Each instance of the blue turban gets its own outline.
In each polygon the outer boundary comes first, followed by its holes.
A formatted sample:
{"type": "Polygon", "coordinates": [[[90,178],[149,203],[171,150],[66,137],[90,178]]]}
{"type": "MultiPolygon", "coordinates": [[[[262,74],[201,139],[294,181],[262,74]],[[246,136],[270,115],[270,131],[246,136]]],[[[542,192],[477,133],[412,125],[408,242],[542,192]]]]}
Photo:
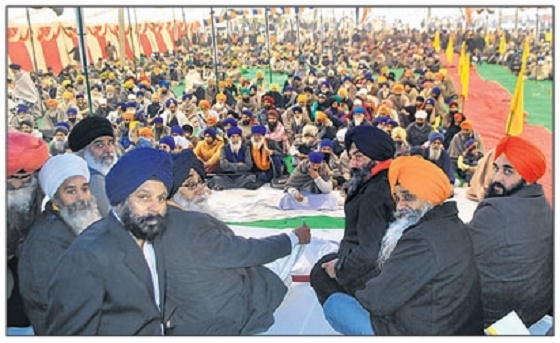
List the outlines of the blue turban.
{"type": "Polygon", "coordinates": [[[303,113],[302,107],[300,106],[293,106],[292,108],[292,112],[294,112],[298,111],[299,113],[303,113]]]}
{"type": "Polygon", "coordinates": [[[169,88],[169,82],[165,81],[166,80],[161,80],[159,83],[159,85],[160,87],[169,88]]]}
{"type": "Polygon", "coordinates": [[[223,121],[223,125],[224,127],[229,124],[230,124],[234,127],[237,127],[238,125],[237,120],[233,119],[235,118],[228,117],[223,121]]]}
{"type": "Polygon", "coordinates": [[[249,110],[243,110],[242,113],[243,114],[251,118],[253,117],[253,113],[249,110]]]}
{"type": "Polygon", "coordinates": [[[431,98],[425,100],[425,105],[428,105],[429,104],[433,106],[435,105],[435,100],[431,98]]]}
{"type": "Polygon", "coordinates": [[[177,134],[181,136],[185,135],[184,134],[184,131],[181,126],[177,125],[175,125],[171,127],[170,132],[172,134],[177,134]]]}
{"type": "Polygon", "coordinates": [[[325,81],[321,83],[321,87],[325,86],[325,87],[329,88],[330,86],[330,84],[326,81],[325,81]]]}
{"type": "Polygon", "coordinates": [[[97,91],[101,91],[102,89],[101,85],[97,84],[93,85],[92,88],[93,89],[95,88],[99,90],[97,91]]]}
{"type": "Polygon", "coordinates": [[[76,99],[81,98],[85,98],[84,95],[85,94],[80,93],[76,95],[76,99]]]}
{"type": "Polygon", "coordinates": [[[173,163],[170,155],[166,152],[162,150],[143,148],[134,149],[124,154],[110,170],[105,179],[105,190],[109,200],[110,204],[114,206],[121,203],[145,182],[151,179],[156,179],[162,182],[170,193],[173,183],[173,163]]]}
{"type": "Polygon", "coordinates": [[[143,89],[146,90],[147,88],[147,86],[145,84],[141,83],[138,85],[139,89],[143,89]]]}
{"type": "Polygon", "coordinates": [[[62,127],[66,128],[67,132],[70,130],[70,127],[68,123],[66,122],[58,122],[55,124],[55,128],[62,127]]]}
{"type": "Polygon", "coordinates": [[[76,115],[77,115],[77,109],[73,107],[71,107],[67,109],[67,114],[76,115]]]}
{"type": "Polygon", "coordinates": [[[301,81],[301,77],[297,75],[296,76],[295,75],[293,79],[295,80],[293,81],[297,80],[301,81]]]}
{"type": "Polygon", "coordinates": [[[124,102],[117,102],[116,105],[117,108],[121,108],[123,111],[126,110],[126,107],[124,102]]]}
{"type": "Polygon", "coordinates": [[[440,140],[438,141],[442,142],[444,141],[444,135],[440,133],[436,132],[431,132],[428,138],[430,143],[432,143],[436,140],[440,140]]]}
{"type": "Polygon", "coordinates": [[[383,123],[387,124],[390,119],[387,117],[378,117],[377,119],[377,123],[379,124],[383,123]]]}
{"type": "Polygon", "coordinates": [[[145,95],[143,91],[140,91],[136,92],[136,94],[137,98],[139,96],[144,96],[145,95]]]}
{"type": "Polygon", "coordinates": [[[232,137],[231,136],[236,134],[240,136],[242,135],[242,130],[236,126],[235,126],[231,128],[227,131],[227,133],[228,137],[232,137]]]}
{"type": "Polygon", "coordinates": [[[182,99],[183,101],[187,99],[192,99],[192,94],[191,94],[186,93],[182,95],[182,99]]]}
{"type": "Polygon", "coordinates": [[[252,126],[251,129],[252,134],[259,134],[264,136],[266,133],[266,127],[261,125],[255,125],[257,126],[252,126]]]}
{"type": "Polygon", "coordinates": [[[210,127],[208,127],[208,128],[204,130],[203,134],[205,135],[207,134],[211,136],[215,141],[216,137],[216,130],[214,128],[210,127]]]}
{"type": "Polygon", "coordinates": [[[13,63],[9,65],[9,68],[15,70],[19,70],[21,69],[21,65],[13,63]]]}
{"type": "Polygon", "coordinates": [[[327,147],[333,148],[333,143],[331,139],[325,138],[321,141],[320,146],[320,148],[327,147]]]}
{"type": "Polygon", "coordinates": [[[315,70],[311,70],[310,69],[309,74],[312,75],[316,76],[317,74],[315,70]]]}
{"type": "Polygon", "coordinates": [[[309,153],[308,157],[310,162],[312,163],[319,164],[323,162],[324,157],[323,153],[315,151],[314,151],[310,153],[309,153]]]}
{"type": "Polygon", "coordinates": [[[250,85],[249,89],[254,89],[256,91],[257,90],[257,86],[253,84],[254,85],[250,85]]]}
{"type": "Polygon", "coordinates": [[[352,78],[350,76],[346,76],[343,78],[343,82],[349,81],[352,82],[352,78]]]}
{"type": "Polygon", "coordinates": [[[190,170],[193,169],[199,174],[202,180],[206,179],[206,175],[203,164],[200,160],[199,161],[193,151],[189,149],[186,149],[176,154],[171,154],[173,161],[173,186],[168,198],[170,198],[174,195],[184,182],[189,176],[190,170]]]}
{"type": "Polygon", "coordinates": [[[436,87],[435,86],[432,90],[432,93],[437,95],[438,97],[441,93],[441,92],[440,88],[436,87]]]}
{"type": "Polygon", "coordinates": [[[178,105],[177,101],[175,99],[171,98],[169,99],[165,102],[167,108],[169,108],[172,103],[176,106],[178,105]]]}
{"type": "Polygon", "coordinates": [[[365,109],[363,107],[359,106],[358,106],[353,109],[353,115],[358,114],[360,114],[365,115],[366,113],[365,109]]]}
{"type": "Polygon", "coordinates": [[[26,113],[29,111],[28,107],[24,105],[18,105],[17,108],[17,113],[23,112],[26,113]]]}
{"type": "Polygon", "coordinates": [[[345,142],[345,147],[348,152],[354,142],[358,150],[371,159],[377,161],[382,161],[390,159],[394,157],[395,151],[394,143],[390,135],[388,135],[385,131],[373,126],[356,126],[347,131],[345,142]]]}
{"type": "Polygon", "coordinates": [[[163,123],[163,118],[159,116],[157,118],[156,116],[153,120],[154,123],[163,123]]]}
{"type": "Polygon", "coordinates": [[[125,104],[125,108],[134,108],[136,107],[136,103],[134,102],[126,102],[125,104]]]}
{"type": "Polygon", "coordinates": [[[285,93],[287,91],[291,91],[289,92],[293,91],[293,87],[289,86],[286,86],[284,89],[285,93]]]}
{"type": "Polygon", "coordinates": [[[175,146],[176,147],[174,138],[170,136],[164,136],[159,140],[159,144],[165,144],[169,146],[172,151],[175,150],[175,146]]]}
{"type": "Polygon", "coordinates": [[[476,143],[476,140],[473,138],[471,138],[467,140],[464,145],[465,148],[469,148],[472,145],[476,143]]]}
{"type": "Polygon", "coordinates": [[[389,120],[387,124],[390,125],[394,127],[398,127],[399,125],[399,123],[397,121],[393,120],[389,120]]]}

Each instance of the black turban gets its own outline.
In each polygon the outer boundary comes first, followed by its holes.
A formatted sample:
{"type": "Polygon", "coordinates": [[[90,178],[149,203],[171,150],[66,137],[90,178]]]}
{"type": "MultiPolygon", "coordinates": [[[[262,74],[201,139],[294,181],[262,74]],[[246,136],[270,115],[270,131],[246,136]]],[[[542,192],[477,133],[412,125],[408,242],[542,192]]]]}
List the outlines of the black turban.
{"type": "Polygon", "coordinates": [[[105,190],[111,205],[117,205],[123,201],[146,181],[153,179],[163,182],[169,193],[173,184],[173,162],[170,155],[166,151],[150,148],[138,148],[125,153],[110,170],[105,179],[105,190]]]}
{"type": "Polygon", "coordinates": [[[203,180],[206,178],[206,175],[204,167],[201,161],[197,159],[195,155],[192,150],[184,150],[179,153],[171,155],[173,159],[173,185],[171,191],[169,195],[170,198],[176,193],[183,183],[189,176],[190,170],[193,169],[198,173],[203,180]]]}
{"type": "Polygon", "coordinates": [[[107,119],[99,117],[86,117],[75,125],[76,126],[72,129],[68,138],[69,148],[74,152],[81,150],[91,143],[94,140],[99,137],[106,136],[114,137],[114,131],[111,122],[107,119]]]}
{"type": "Polygon", "coordinates": [[[395,154],[395,149],[394,142],[390,136],[384,131],[376,127],[367,125],[369,126],[356,126],[348,131],[345,137],[345,148],[349,151],[352,144],[354,142],[358,150],[371,159],[377,161],[384,161],[393,158],[395,154]]]}

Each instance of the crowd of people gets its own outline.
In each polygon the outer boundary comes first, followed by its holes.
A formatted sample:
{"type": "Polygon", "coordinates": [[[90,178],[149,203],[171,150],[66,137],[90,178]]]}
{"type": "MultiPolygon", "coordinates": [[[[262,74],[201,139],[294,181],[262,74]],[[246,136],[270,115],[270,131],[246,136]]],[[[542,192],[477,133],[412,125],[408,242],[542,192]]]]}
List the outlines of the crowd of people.
{"type": "MultiPolygon", "coordinates": [[[[17,64],[10,64],[8,136],[8,326],[31,326],[37,335],[147,335],[252,334],[266,331],[273,324],[273,313],[281,304],[291,280],[290,272],[312,235],[306,224],[288,233],[260,239],[240,238],[216,216],[207,199],[233,187],[255,191],[266,184],[284,191],[278,207],[283,210],[336,210],[338,192],[344,197],[345,231],[338,252],[319,258],[311,272],[311,284],[330,324],[342,334],[418,335],[475,335],[514,310],[532,333],[548,332],[552,313],[552,210],[537,182],[545,174],[545,158],[537,146],[521,138],[507,137],[488,150],[472,122],[460,110],[458,94],[433,43],[433,34],[410,31],[339,33],[331,27],[317,43],[307,38],[298,50],[294,34],[275,37],[269,57],[258,33],[220,42],[219,62],[213,63],[211,48],[204,40],[178,40],[178,50],[135,60],[99,60],[89,65],[87,79],[78,65],[66,67],[58,76],[52,70],[32,76],[17,64]],[[470,185],[470,197],[480,203],[471,222],[464,224],[459,218],[453,188],[470,185]],[[264,70],[285,78],[285,83],[271,83],[264,70]],[[258,69],[254,79],[244,78],[250,68],[258,69]]],[[[477,46],[482,32],[455,32],[457,43],[466,40],[471,56],[493,56],[493,46],[477,46]]],[[[546,46],[539,41],[536,53],[546,53],[546,46]]],[[[442,32],[443,47],[450,33],[442,32]]]]}

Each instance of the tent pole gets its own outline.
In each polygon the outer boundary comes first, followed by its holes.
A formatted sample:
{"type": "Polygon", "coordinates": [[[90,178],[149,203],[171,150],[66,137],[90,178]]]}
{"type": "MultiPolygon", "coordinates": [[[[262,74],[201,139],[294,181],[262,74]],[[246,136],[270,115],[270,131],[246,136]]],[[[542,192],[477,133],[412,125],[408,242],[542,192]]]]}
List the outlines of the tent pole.
{"type": "Polygon", "coordinates": [[[135,26],[137,36],[137,40],[139,45],[139,54],[143,53],[142,48],[140,41],[140,35],[138,21],[137,13],[136,8],[134,8],[135,26]]]}
{"type": "Polygon", "coordinates": [[[119,52],[121,64],[124,62],[125,58],[125,39],[124,18],[124,8],[120,7],[118,9],[118,17],[119,37],[118,35],[119,41],[119,52]]]}
{"type": "MultiPolygon", "coordinates": [[[[34,82],[39,82],[39,77],[38,73],[37,60],[35,47],[34,40],[34,34],[33,32],[31,23],[30,18],[29,8],[26,8],[26,12],[30,33],[30,37],[33,55],[34,59],[33,58],[34,66],[34,72],[35,76],[34,78],[34,82]]],[[[44,117],[44,110],[42,98],[41,94],[39,94],[39,99],[36,100],[39,102],[39,105],[41,113],[41,117],[44,117]]]]}
{"type": "Polygon", "coordinates": [[[87,52],[87,47],[85,43],[84,36],[84,25],[82,17],[82,10],[81,6],[76,8],[77,17],[79,44],[79,46],[82,63],[83,72],[85,77],[86,85],[88,100],[89,116],[93,116],[92,103],[91,91],[90,86],[88,69],[87,52]]]}
{"type": "Polygon", "coordinates": [[[268,60],[269,74],[269,83],[272,84],[272,73],[271,64],[270,45],[270,37],[269,30],[268,13],[270,9],[271,8],[267,7],[265,9],[265,23],[266,27],[267,47],[268,60]]]}
{"type": "Polygon", "coordinates": [[[135,45],[133,41],[133,37],[131,21],[130,8],[131,7],[127,7],[127,11],[129,26],[129,30],[130,42],[132,46],[133,58],[133,64],[134,68],[135,78],[138,79],[138,77],[136,65],[137,58],[136,57],[136,50],[135,45]]]}
{"type": "Polygon", "coordinates": [[[210,7],[211,20],[212,30],[212,40],[213,48],[214,62],[214,66],[216,82],[216,86],[218,86],[219,80],[218,75],[218,71],[217,64],[218,66],[217,51],[217,41],[215,28],[214,21],[214,12],[213,7],[210,7]]]}
{"type": "Polygon", "coordinates": [[[185,13],[184,8],[185,7],[181,7],[183,23],[184,25],[184,36],[186,41],[186,45],[185,47],[187,51],[185,52],[188,53],[189,45],[189,33],[187,30],[187,25],[185,13]]]}

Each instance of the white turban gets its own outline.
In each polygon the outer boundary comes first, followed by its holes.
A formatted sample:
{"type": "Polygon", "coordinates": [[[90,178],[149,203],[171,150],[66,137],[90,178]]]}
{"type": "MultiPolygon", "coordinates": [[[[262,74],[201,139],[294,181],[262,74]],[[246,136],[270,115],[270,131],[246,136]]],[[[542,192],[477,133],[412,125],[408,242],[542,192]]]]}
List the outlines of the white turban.
{"type": "Polygon", "coordinates": [[[75,176],[84,176],[89,183],[90,177],[90,173],[86,161],[82,158],[74,154],[63,154],[50,157],[40,170],[39,175],[39,179],[40,185],[45,195],[52,199],[61,185],[69,178],[75,176]]]}

